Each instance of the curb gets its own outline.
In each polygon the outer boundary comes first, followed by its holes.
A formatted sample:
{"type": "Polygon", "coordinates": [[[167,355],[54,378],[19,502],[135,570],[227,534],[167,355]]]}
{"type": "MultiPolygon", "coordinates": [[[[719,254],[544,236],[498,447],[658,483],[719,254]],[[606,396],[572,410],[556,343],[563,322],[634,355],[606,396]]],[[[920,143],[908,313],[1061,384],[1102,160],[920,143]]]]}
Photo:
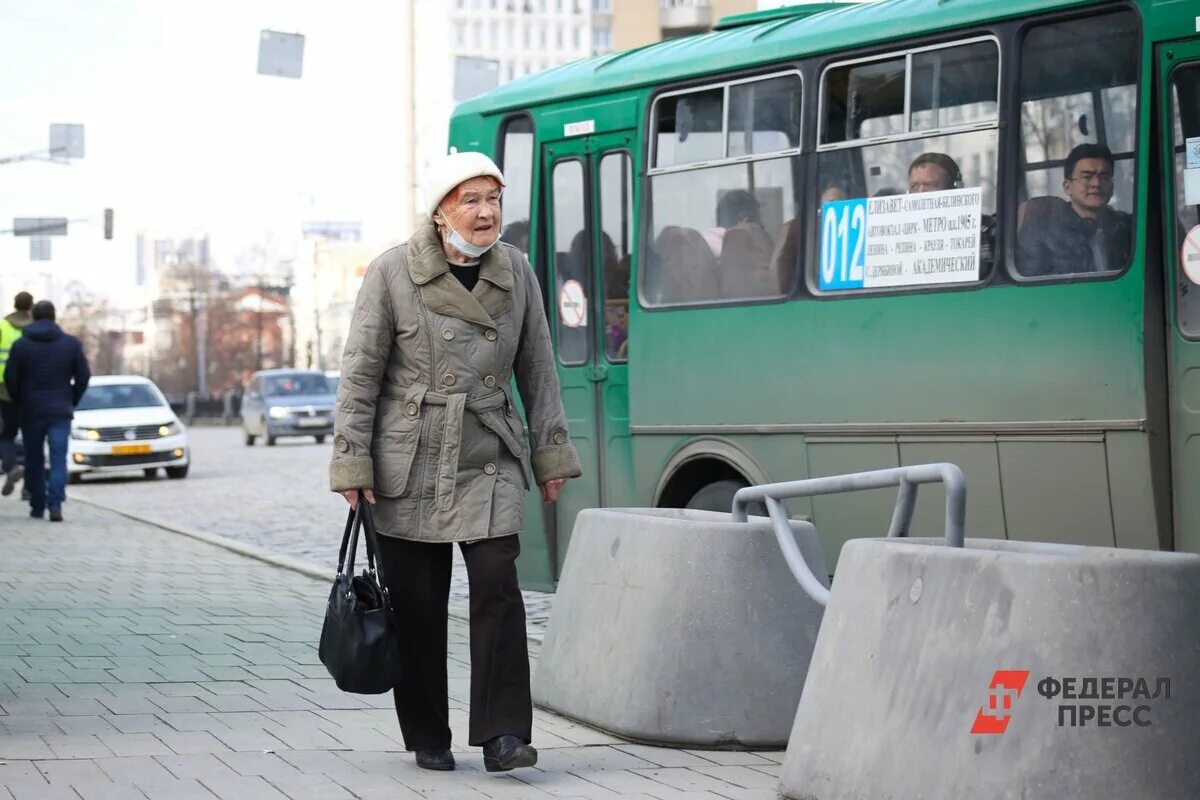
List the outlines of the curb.
{"type": "MultiPolygon", "coordinates": [[[[95,500],[72,496],[71,501],[87,505],[169,532],[185,536],[262,562],[280,568],[295,572],[328,584],[336,577],[333,572],[293,557],[277,554],[260,547],[218,535],[187,528],[123,510],[95,500]]],[[[451,603],[448,607],[448,616],[463,622],[469,622],[469,608],[451,603]]],[[[533,634],[527,630],[527,641],[540,647],[542,643],[542,634],[533,634]]]]}

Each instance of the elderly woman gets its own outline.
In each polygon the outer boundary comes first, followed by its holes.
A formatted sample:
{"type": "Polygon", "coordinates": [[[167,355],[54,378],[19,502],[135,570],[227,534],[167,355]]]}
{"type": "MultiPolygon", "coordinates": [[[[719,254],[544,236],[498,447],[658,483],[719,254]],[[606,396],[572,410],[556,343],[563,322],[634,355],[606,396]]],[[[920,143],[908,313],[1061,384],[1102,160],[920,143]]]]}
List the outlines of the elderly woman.
{"type": "Polygon", "coordinates": [[[423,769],[454,769],[448,720],[447,613],[453,542],[459,545],[469,574],[471,675],[469,745],[482,746],[486,769],[499,771],[536,764],[537,752],[530,744],[532,719],[524,606],[515,568],[530,470],[545,502],[554,501],[565,479],[582,474],[569,437],[543,303],[534,272],[520,250],[500,242],[502,173],[486,155],[467,151],[446,156],[437,166],[426,200],[430,215],[411,239],[376,258],[365,273],[346,343],[336,407],[331,486],[354,506],[362,498],[373,504],[385,577],[400,631],[402,651],[394,700],[404,742],[423,769]],[[532,446],[531,452],[509,387],[514,374],[524,403],[532,446]]]}

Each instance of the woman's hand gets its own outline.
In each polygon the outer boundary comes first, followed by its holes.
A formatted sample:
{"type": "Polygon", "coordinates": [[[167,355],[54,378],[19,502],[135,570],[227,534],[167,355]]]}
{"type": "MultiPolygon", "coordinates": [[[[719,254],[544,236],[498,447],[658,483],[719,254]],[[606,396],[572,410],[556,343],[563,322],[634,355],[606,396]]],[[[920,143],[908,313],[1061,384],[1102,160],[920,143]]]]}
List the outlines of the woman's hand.
{"type": "Polygon", "coordinates": [[[546,503],[555,502],[562,487],[566,479],[551,479],[539,486],[543,502],[546,503]]]}
{"type": "MultiPolygon", "coordinates": [[[[340,493],[346,498],[352,509],[356,509],[360,494],[359,490],[347,490],[340,493]]],[[[373,505],[375,504],[375,497],[372,490],[367,489],[362,492],[368,502],[373,505]]]]}

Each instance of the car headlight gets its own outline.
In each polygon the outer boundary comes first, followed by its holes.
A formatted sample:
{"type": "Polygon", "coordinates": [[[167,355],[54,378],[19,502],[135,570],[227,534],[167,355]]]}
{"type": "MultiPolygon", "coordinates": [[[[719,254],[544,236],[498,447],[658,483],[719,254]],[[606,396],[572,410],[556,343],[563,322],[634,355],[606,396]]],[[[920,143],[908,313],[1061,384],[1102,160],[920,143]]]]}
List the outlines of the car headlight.
{"type": "Polygon", "coordinates": [[[72,428],[70,436],[74,439],[92,441],[97,441],[101,438],[99,430],[83,428],[72,428]]]}
{"type": "Polygon", "coordinates": [[[180,425],[176,422],[173,421],[158,427],[158,435],[161,437],[165,437],[177,434],[180,432],[180,425]]]}
{"type": "Polygon", "coordinates": [[[281,419],[289,417],[291,412],[290,408],[273,406],[269,410],[269,417],[276,419],[281,419]]]}

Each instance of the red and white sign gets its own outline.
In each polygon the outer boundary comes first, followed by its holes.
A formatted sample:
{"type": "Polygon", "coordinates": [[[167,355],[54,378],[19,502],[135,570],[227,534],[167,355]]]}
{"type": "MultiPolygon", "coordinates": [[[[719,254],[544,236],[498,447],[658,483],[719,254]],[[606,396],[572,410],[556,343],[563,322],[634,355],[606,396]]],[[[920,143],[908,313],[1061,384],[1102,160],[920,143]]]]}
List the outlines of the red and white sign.
{"type": "Polygon", "coordinates": [[[568,137],[591,134],[595,132],[595,120],[591,119],[567,123],[564,126],[564,136],[568,137]]]}
{"type": "Polygon", "coordinates": [[[587,323],[587,301],[582,285],[577,281],[572,279],[565,282],[561,287],[558,302],[560,319],[565,327],[571,328],[584,327],[587,323]]]}
{"type": "Polygon", "coordinates": [[[1192,228],[1186,236],[1181,249],[1180,264],[1183,271],[1193,284],[1200,284],[1200,225],[1192,228]]]}

